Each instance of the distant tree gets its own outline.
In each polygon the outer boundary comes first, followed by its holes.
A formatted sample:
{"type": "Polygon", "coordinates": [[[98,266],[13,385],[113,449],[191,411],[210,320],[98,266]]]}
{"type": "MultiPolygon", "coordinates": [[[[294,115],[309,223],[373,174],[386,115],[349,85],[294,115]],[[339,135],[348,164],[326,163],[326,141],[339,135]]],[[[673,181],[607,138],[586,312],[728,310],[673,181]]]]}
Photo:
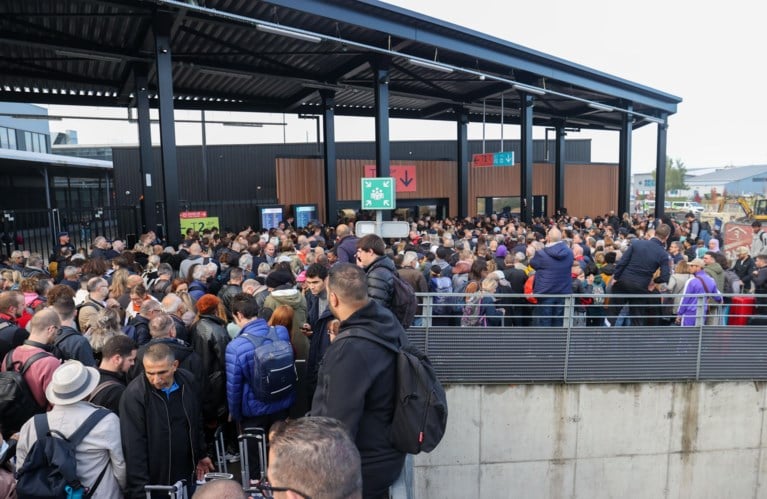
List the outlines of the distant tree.
{"type": "MultiPolygon", "coordinates": [[[[688,189],[688,185],[685,183],[686,167],[682,160],[678,158],[674,159],[667,157],[666,164],[665,193],[666,192],[677,190],[684,190],[688,189]]],[[[653,179],[657,182],[655,170],[652,173],[653,179]]]]}

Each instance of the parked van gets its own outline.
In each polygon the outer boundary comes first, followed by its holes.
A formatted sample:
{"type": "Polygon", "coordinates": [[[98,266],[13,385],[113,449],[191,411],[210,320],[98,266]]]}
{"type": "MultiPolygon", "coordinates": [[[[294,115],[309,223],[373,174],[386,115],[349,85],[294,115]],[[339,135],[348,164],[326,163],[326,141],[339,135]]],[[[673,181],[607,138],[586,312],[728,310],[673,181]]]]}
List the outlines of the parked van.
{"type": "Polygon", "coordinates": [[[700,203],[692,201],[675,201],[671,203],[671,208],[675,210],[683,211],[688,212],[692,212],[698,214],[704,211],[704,207],[700,203]]]}

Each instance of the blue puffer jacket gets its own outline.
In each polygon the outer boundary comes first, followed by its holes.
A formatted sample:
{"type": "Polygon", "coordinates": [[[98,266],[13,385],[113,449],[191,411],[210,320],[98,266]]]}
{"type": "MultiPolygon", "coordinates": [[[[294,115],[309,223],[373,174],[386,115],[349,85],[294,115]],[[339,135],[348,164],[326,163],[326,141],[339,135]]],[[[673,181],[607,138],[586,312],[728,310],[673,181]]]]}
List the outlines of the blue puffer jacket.
{"type": "MultiPolygon", "coordinates": [[[[295,400],[295,391],[278,402],[266,403],[256,399],[251,387],[254,367],[254,346],[247,338],[241,337],[245,334],[264,337],[268,334],[269,327],[264,319],[255,319],[245,325],[237,336],[226,346],[226,371],[227,399],[231,418],[235,421],[274,413],[291,407],[295,400]]],[[[276,327],[278,337],[283,340],[290,341],[290,335],[286,328],[282,326],[276,327]]]]}
{"type": "Polygon", "coordinates": [[[530,266],[536,270],[534,282],[534,293],[539,294],[570,294],[572,290],[571,268],[574,260],[574,256],[572,251],[563,241],[546,246],[543,250],[537,251],[530,261],[530,266]]]}

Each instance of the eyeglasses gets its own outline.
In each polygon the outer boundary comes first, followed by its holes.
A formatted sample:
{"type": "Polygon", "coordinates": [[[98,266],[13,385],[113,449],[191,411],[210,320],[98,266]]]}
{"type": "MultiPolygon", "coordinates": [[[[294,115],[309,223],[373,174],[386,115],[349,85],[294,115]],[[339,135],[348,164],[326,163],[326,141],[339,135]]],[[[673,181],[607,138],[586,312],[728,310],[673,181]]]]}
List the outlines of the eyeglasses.
{"type": "Polygon", "coordinates": [[[311,497],[296,490],[292,488],[286,487],[277,487],[273,486],[266,482],[259,482],[256,487],[265,499],[274,499],[273,492],[286,492],[290,491],[298,495],[304,499],[311,499],[311,497]]]}

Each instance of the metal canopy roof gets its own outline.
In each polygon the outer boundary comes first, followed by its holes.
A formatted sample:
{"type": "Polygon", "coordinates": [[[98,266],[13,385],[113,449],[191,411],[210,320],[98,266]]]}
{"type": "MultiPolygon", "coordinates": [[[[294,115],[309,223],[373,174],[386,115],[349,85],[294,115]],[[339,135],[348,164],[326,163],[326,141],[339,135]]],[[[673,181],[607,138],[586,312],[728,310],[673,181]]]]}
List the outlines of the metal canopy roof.
{"type": "MultiPolygon", "coordinates": [[[[375,109],[373,64],[389,67],[390,117],[455,120],[457,107],[468,111],[470,121],[483,121],[517,123],[521,91],[535,95],[534,124],[540,126],[560,125],[600,129],[617,129],[630,110],[634,129],[675,114],[680,98],[477,32],[373,0],[190,0],[104,0],[4,0],[0,5],[0,101],[12,101],[95,106],[133,106],[134,73],[140,66],[149,68],[149,81],[155,81],[155,51],[152,27],[159,14],[166,13],[173,19],[171,31],[175,108],[261,112],[320,113],[322,89],[334,90],[336,115],[373,116],[375,109]]],[[[157,105],[157,89],[150,83],[153,105],[157,105]]]]}

